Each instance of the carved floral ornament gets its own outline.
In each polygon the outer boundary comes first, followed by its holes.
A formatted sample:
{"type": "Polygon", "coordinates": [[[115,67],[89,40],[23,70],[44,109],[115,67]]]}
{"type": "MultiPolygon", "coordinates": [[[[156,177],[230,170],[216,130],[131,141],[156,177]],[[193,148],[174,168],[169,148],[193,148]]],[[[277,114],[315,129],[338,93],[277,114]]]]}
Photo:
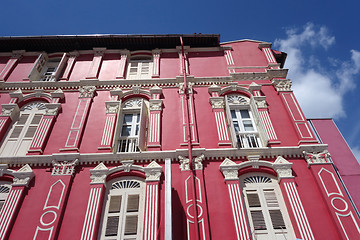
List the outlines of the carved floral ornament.
{"type": "Polygon", "coordinates": [[[79,90],[80,94],[79,98],[92,98],[94,95],[96,88],[95,86],[82,86],[84,87],[80,87],[79,90]]]}
{"type": "Polygon", "coordinates": [[[244,105],[248,105],[250,102],[249,98],[247,98],[247,97],[236,94],[229,94],[231,95],[227,95],[227,101],[229,104],[244,105]]]}
{"type": "Polygon", "coordinates": [[[272,82],[273,86],[275,87],[276,91],[280,92],[283,91],[292,91],[291,87],[292,85],[292,83],[290,79],[273,79],[272,82]]]}
{"type": "Polygon", "coordinates": [[[139,171],[145,173],[146,179],[147,182],[152,181],[159,181],[161,176],[162,171],[162,167],[157,163],[153,160],[149,165],[145,167],[140,167],[142,166],[135,165],[133,160],[123,160],[122,165],[109,169],[102,163],[101,163],[95,167],[96,168],[90,170],[90,175],[91,183],[89,184],[105,184],[106,182],[106,178],[111,174],[119,171],[130,172],[133,170],[139,171]]]}
{"type": "Polygon", "coordinates": [[[158,99],[151,99],[149,102],[149,106],[150,110],[162,110],[162,100],[158,99]]]}
{"type": "Polygon", "coordinates": [[[107,101],[106,103],[105,101],[106,107],[106,113],[112,113],[116,114],[119,110],[120,106],[120,101],[107,101]]]}
{"type": "Polygon", "coordinates": [[[276,159],[274,163],[267,161],[259,160],[260,156],[256,155],[252,156],[248,156],[248,161],[237,164],[231,160],[227,158],[224,160],[220,166],[220,170],[223,174],[225,178],[225,181],[232,180],[238,180],[238,171],[243,168],[250,167],[257,169],[261,166],[266,167],[273,169],[277,172],[279,180],[285,178],[293,178],[292,171],[291,166],[292,168],[292,164],[280,156],[276,159]]]}
{"type": "Polygon", "coordinates": [[[51,175],[73,175],[75,170],[76,165],[78,165],[78,159],[77,159],[73,161],[64,161],[58,162],[53,160],[52,162],[53,166],[52,173],[51,175]]]}
{"type": "Polygon", "coordinates": [[[211,104],[213,109],[223,109],[225,106],[224,98],[222,97],[210,97],[210,102],[211,104]]]}
{"type": "Polygon", "coordinates": [[[34,174],[30,166],[27,164],[22,167],[18,170],[16,171],[8,168],[7,164],[0,164],[0,176],[3,176],[5,173],[14,177],[12,186],[27,186],[34,176],[34,174]]]}
{"type": "Polygon", "coordinates": [[[303,153],[308,164],[308,165],[317,164],[324,164],[331,163],[330,157],[331,157],[330,153],[326,150],[325,150],[321,152],[309,152],[303,151],[303,153]]]}
{"type": "MultiPolygon", "coordinates": [[[[180,155],[178,157],[180,164],[180,170],[183,171],[189,171],[190,169],[190,162],[189,158],[186,158],[180,155]]],[[[205,157],[204,154],[202,154],[199,156],[194,158],[193,165],[195,170],[202,170],[203,168],[203,163],[202,163],[205,157]]]]}

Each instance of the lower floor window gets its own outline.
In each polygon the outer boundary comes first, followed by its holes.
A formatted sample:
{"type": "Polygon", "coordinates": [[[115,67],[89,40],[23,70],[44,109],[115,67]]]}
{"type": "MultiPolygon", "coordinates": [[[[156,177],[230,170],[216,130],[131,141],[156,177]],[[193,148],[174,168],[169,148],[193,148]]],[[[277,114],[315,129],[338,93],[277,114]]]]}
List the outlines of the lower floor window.
{"type": "Polygon", "coordinates": [[[142,238],[142,231],[144,199],[144,182],[139,179],[132,179],[123,179],[110,182],[108,186],[109,188],[108,194],[106,199],[106,203],[103,215],[103,224],[101,234],[101,239],[129,239],[133,240],[142,238]]]}
{"type": "Polygon", "coordinates": [[[249,175],[242,179],[244,198],[247,209],[252,234],[259,240],[264,239],[289,239],[292,230],[284,202],[277,182],[272,177],[263,175],[249,175]]]}
{"type": "Polygon", "coordinates": [[[3,207],[10,191],[11,189],[11,185],[7,183],[4,182],[0,182],[0,212],[3,207]]]}

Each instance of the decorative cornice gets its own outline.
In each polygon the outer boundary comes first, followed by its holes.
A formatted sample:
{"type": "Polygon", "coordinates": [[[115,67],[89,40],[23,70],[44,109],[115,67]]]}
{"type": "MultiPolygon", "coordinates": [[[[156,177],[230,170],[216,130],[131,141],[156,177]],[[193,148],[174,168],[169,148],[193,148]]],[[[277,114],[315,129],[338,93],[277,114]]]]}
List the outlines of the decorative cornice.
{"type": "Polygon", "coordinates": [[[274,79],[273,78],[272,83],[275,88],[277,92],[289,91],[293,91],[291,89],[292,83],[290,79],[274,79]]]}
{"type": "Polygon", "coordinates": [[[189,171],[190,169],[190,161],[189,159],[184,157],[180,155],[178,157],[180,163],[180,167],[181,171],[189,171]]]}
{"type": "Polygon", "coordinates": [[[152,181],[160,181],[161,174],[162,172],[162,168],[156,161],[152,161],[149,165],[144,168],[145,176],[146,176],[146,180],[147,182],[152,181]]]}
{"type": "Polygon", "coordinates": [[[257,84],[254,82],[252,82],[249,86],[249,90],[252,92],[257,90],[257,91],[261,90],[261,88],[262,86],[257,84]]]}
{"type": "Polygon", "coordinates": [[[60,89],[62,88],[58,88],[57,90],[50,93],[52,98],[56,98],[63,99],[64,97],[64,92],[60,89]]]}
{"type": "Polygon", "coordinates": [[[19,103],[20,102],[21,102],[23,98],[24,95],[23,94],[21,89],[19,89],[13,92],[10,92],[9,94],[11,98],[17,98],[19,103]]]}
{"type": "Polygon", "coordinates": [[[194,161],[193,165],[194,163],[194,169],[197,170],[201,170],[203,169],[203,165],[202,161],[203,162],[205,158],[204,154],[199,155],[201,156],[195,157],[194,161]]]}
{"type": "Polygon", "coordinates": [[[292,173],[292,165],[294,164],[289,162],[281,156],[279,156],[276,160],[273,165],[276,172],[277,172],[278,176],[279,179],[288,178],[294,178],[293,174],[292,173]]]}
{"type": "Polygon", "coordinates": [[[90,169],[90,180],[91,180],[90,184],[105,184],[106,182],[106,178],[108,174],[109,170],[102,162],[101,163],[97,165],[94,169],[90,169]]]}
{"type": "Polygon", "coordinates": [[[150,94],[161,94],[162,92],[162,88],[161,88],[156,85],[151,88],[150,89],[150,94]]]}
{"type": "Polygon", "coordinates": [[[265,101],[266,97],[264,96],[253,96],[253,98],[255,101],[256,106],[259,108],[267,108],[266,99],[265,101]]]}
{"type": "Polygon", "coordinates": [[[18,115],[20,111],[20,110],[17,104],[1,104],[2,108],[1,112],[0,117],[9,117],[13,120],[15,120],[15,117],[16,119],[18,115]]]}
{"type": "Polygon", "coordinates": [[[331,163],[330,157],[331,157],[330,153],[326,150],[319,152],[311,152],[303,151],[304,155],[305,158],[309,166],[315,164],[327,164],[331,163]]]}
{"type": "Polygon", "coordinates": [[[103,56],[106,50],[106,48],[93,48],[94,54],[94,56],[103,56]]]}
{"type": "Polygon", "coordinates": [[[45,111],[45,115],[53,116],[57,116],[59,111],[61,108],[61,104],[59,103],[45,103],[45,107],[46,107],[45,111]]]}
{"type": "Polygon", "coordinates": [[[210,94],[214,92],[219,92],[221,89],[221,87],[215,84],[211,85],[208,89],[208,91],[210,94]]]}
{"type": "Polygon", "coordinates": [[[160,99],[150,99],[149,102],[149,107],[151,111],[158,111],[160,110],[161,112],[162,108],[162,100],[160,99]]]}
{"type": "Polygon", "coordinates": [[[66,161],[58,162],[54,160],[52,162],[53,166],[52,173],[51,175],[55,176],[62,175],[68,175],[72,176],[73,175],[75,170],[75,166],[78,165],[78,159],[77,159],[73,161],[66,161]]]}
{"type": "Polygon", "coordinates": [[[96,88],[97,87],[91,86],[84,86],[79,88],[80,94],[79,98],[93,98],[96,88]]]}
{"type": "Polygon", "coordinates": [[[285,78],[287,77],[288,69],[267,69],[266,72],[270,80],[274,79],[275,78],[285,78]]]}
{"type": "Polygon", "coordinates": [[[109,114],[114,114],[118,113],[118,112],[120,108],[121,102],[119,101],[107,101],[105,102],[106,108],[106,113],[109,114]]]}
{"type": "Polygon", "coordinates": [[[14,177],[12,186],[27,186],[35,175],[31,168],[27,163],[26,165],[25,165],[17,171],[14,171],[12,174],[14,177]]]}
{"type": "Polygon", "coordinates": [[[213,109],[224,109],[225,105],[224,97],[210,97],[209,99],[213,109]]]}
{"type": "Polygon", "coordinates": [[[14,50],[13,52],[12,50],[12,54],[11,58],[14,59],[21,59],[25,53],[27,51],[23,50],[14,50]]]}

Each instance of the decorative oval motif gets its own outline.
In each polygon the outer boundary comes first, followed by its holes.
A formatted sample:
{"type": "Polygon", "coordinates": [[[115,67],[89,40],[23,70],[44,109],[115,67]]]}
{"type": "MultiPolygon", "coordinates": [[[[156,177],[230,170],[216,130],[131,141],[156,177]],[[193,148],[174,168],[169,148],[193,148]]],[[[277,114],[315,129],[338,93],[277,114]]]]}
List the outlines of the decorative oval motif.
{"type": "Polygon", "coordinates": [[[45,226],[52,225],[50,224],[54,223],[57,217],[57,216],[56,212],[49,210],[51,211],[48,211],[42,214],[41,218],[40,219],[41,224],[45,226]]]}
{"type": "Polygon", "coordinates": [[[338,197],[335,197],[331,199],[331,204],[335,210],[342,212],[346,211],[348,210],[348,206],[347,202],[343,199],[338,197]]]}

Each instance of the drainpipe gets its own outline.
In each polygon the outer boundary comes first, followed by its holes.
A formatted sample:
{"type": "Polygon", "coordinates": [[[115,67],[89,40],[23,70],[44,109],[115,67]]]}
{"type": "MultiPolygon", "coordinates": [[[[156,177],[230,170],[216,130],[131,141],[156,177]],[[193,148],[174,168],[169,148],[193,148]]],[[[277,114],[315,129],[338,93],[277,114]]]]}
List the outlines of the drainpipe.
{"type": "Polygon", "coordinates": [[[185,117],[187,121],[186,125],[187,131],[186,130],[187,135],[188,153],[189,160],[190,174],[192,175],[193,183],[191,191],[192,191],[193,199],[194,214],[195,236],[195,240],[200,239],[199,232],[198,221],[198,217],[196,195],[196,188],[195,177],[196,175],[195,170],[193,167],[192,145],[191,142],[190,120],[189,117],[190,113],[189,106],[189,94],[186,75],[186,65],[183,41],[182,37],[180,36],[181,47],[182,53],[182,65],[183,69],[182,70],[184,81],[184,90],[186,102],[185,106],[186,108],[185,113],[185,117]]]}

